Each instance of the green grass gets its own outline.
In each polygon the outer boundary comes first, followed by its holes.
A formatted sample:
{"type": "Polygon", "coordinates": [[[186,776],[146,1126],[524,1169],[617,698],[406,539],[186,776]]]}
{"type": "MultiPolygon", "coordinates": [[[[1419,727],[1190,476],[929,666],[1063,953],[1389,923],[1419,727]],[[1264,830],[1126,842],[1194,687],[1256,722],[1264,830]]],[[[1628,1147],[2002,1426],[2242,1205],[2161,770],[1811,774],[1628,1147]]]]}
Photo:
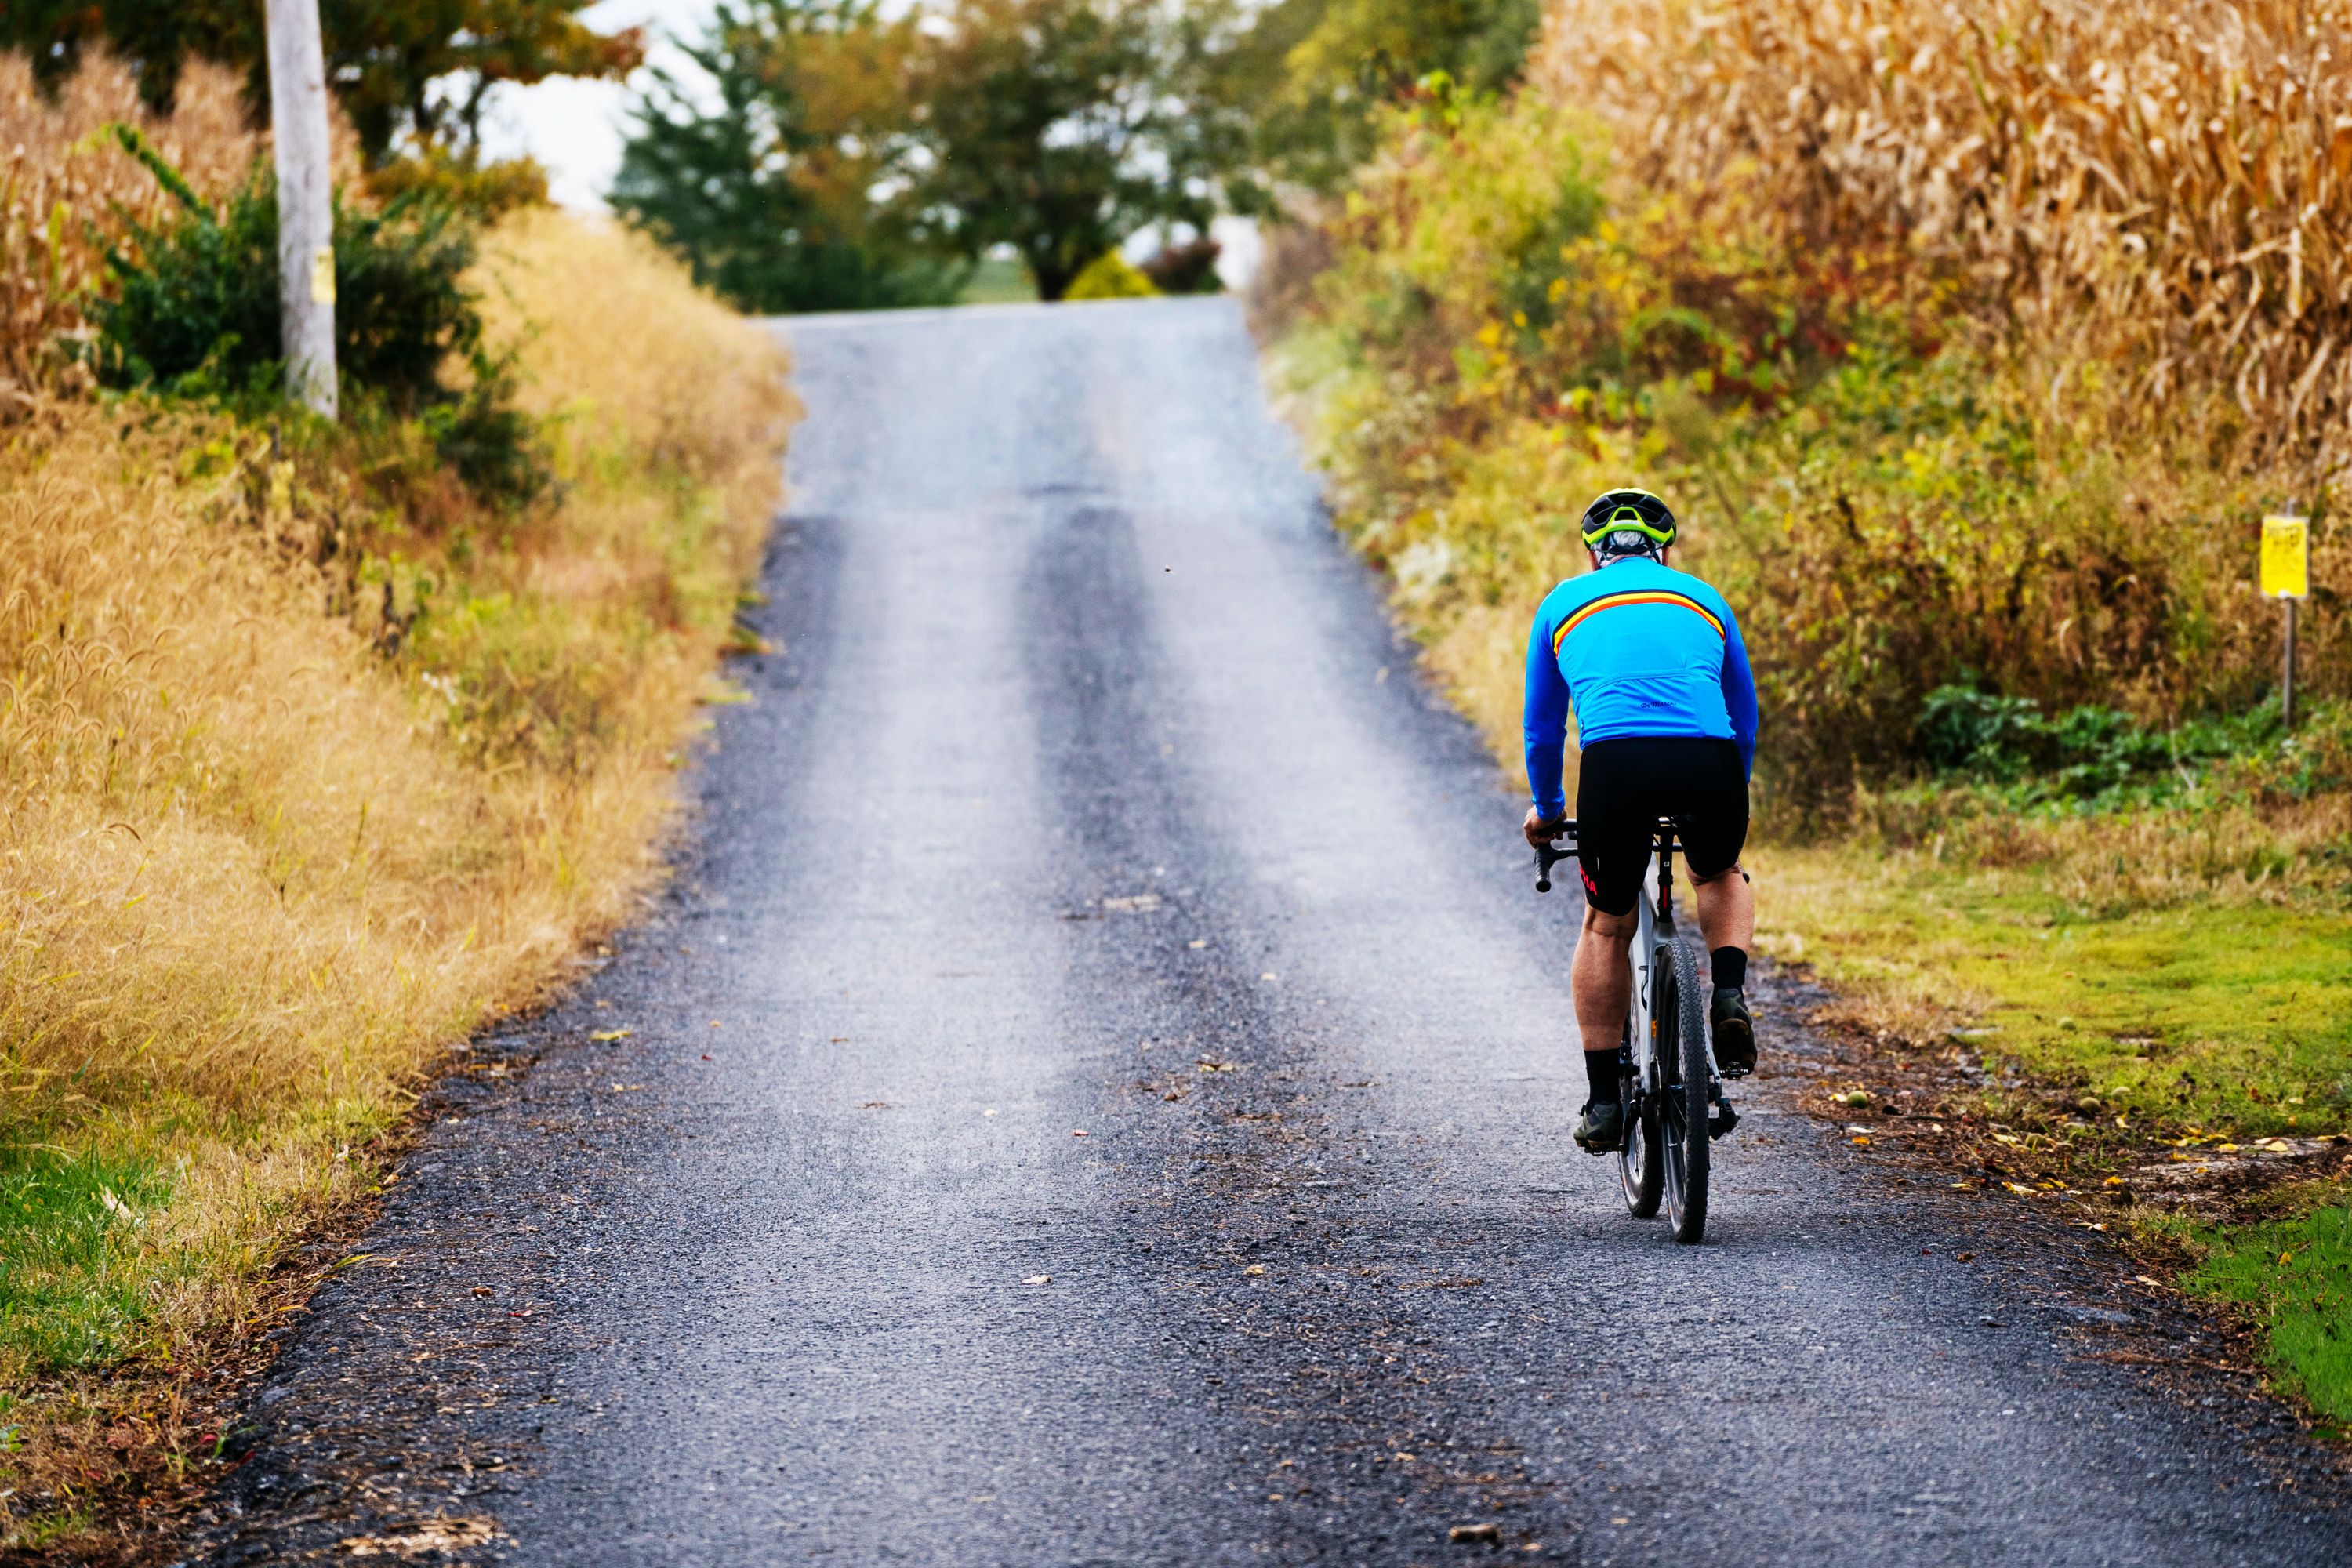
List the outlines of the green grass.
{"type": "Polygon", "coordinates": [[[956,302],[965,304],[986,303],[1031,302],[1039,298],[1024,262],[1013,258],[989,257],[981,260],[956,302]]]}
{"type": "Polygon", "coordinates": [[[2338,1202],[2313,1207],[2297,1215],[2260,1225],[2208,1232],[2197,1238],[2210,1249],[2202,1264],[2182,1281],[2192,1291],[2241,1303],[2263,1323],[2271,1359],[2282,1383],[2333,1424],[2352,1426],[2352,1209],[2338,1202]]]}
{"type": "Polygon", "coordinates": [[[148,1216],[159,1213],[173,1191],[169,1173],[138,1158],[111,1158],[87,1148],[78,1152],[37,1142],[0,1146],[0,1357],[41,1368],[98,1363],[117,1359],[149,1305],[142,1284],[153,1272],[131,1267],[148,1216]]]}
{"type": "Polygon", "coordinates": [[[2189,1125],[2250,1136],[2326,1134],[2352,1129],[2352,918],[2326,909],[2254,903],[2188,902],[2150,909],[2088,910],[2058,895],[2036,868],[1946,869],[1912,856],[1847,847],[1765,850],[1757,857],[1759,899],[1767,951],[1812,963],[1826,982],[1847,994],[1853,1020],[1931,1046],[1954,1037],[2044,1082],[2094,1092],[2134,1124],[2189,1125]]]}

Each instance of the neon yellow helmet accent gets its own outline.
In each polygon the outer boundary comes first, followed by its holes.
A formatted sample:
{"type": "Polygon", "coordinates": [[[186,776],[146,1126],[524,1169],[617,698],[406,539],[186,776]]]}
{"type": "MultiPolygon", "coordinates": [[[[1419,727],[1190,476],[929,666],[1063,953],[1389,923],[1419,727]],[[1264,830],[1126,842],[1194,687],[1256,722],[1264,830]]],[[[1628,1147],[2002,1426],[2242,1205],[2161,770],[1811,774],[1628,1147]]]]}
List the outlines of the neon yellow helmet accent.
{"type": "Polygon", "coordinates": [[[1660,548],[1672,545],[1677,537],[1677,522],[1670,509],[1659,498],[1644,490],[1628,488],[1610,490],[1598,497],[1586,510],[1580,526],[1580,538],[1587,548],[1600,551],[1602,542],[1620,532],[1636,533],[1660,548]]]}

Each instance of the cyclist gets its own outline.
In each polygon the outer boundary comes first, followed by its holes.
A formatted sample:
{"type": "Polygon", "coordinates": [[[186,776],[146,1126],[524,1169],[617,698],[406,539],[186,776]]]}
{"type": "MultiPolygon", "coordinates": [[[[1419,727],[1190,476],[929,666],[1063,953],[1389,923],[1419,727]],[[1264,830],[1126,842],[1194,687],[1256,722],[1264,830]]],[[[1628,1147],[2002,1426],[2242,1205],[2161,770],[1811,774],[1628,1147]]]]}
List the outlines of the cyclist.
{"type": "Polygon", "coordinates": [[[1671,816],[1683,844],[1715,984],[1709,1021],[1717,1067],[1728,1078],[1751,1072],[1756,1058],[1753,1020],[1743,990],[1754,922],[1753,890],[1738,858],[1746,838],[1758,714],[1752,675],[1734,615],[1714,587],[1667,564],[1678,529],[1669,508],[1643,489],[1612,489],[1592,501],[1579,529],[1594,570],[1558,584],[1538,607],[1528,647],[1524,705],[1525,756],[1533,798],[1523,829],[1530,843],[1549,843],[1565,816],[1562,775],[1566,722],[1572,704],[1579,729],[1578,852],[1587,906],[1570,973],[1575,1008],[1591,1092],[1574,1135],[1579,1145],[1596,1154],[1616,1150],[1624,1133],[1618,1095],[1618,1048],[1629,1010],[1634,914],[1658,819],[1671,816]]]}

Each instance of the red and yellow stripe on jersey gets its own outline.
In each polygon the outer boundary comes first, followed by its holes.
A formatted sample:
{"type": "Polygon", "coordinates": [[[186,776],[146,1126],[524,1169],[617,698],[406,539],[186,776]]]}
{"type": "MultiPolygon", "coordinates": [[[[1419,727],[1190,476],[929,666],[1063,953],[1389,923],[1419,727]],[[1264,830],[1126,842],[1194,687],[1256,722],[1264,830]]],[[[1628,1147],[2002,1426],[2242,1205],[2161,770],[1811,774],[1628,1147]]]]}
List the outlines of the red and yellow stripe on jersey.
{"type": "Polygon", "coordinates": [[[1663,605],[1687,609],[1704,619],[1719,637],[1726,636],[1723,623],[1713,612],[1690,596],[1666,589],[1646,588],[1601,595],[1562,619],[1554,634],[1551,644],[1556,654],[1568,634],[1591,617],[1606,609],[1634,605],[1663,605]]]}

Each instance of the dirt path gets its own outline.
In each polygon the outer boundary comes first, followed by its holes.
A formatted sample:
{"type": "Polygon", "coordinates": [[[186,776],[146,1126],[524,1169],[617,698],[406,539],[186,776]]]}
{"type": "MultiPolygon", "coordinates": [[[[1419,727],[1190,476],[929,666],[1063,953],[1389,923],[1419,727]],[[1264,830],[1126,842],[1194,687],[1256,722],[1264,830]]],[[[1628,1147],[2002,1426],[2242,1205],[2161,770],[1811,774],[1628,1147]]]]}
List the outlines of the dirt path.
{"type": "MultiPolygon", "coordinates": [[[[2151,1388],[2143,1363],[2194,1362],[2198,1325],[2157,1317],[2118,1258],[1981,1199],[1902,1183],[1762,1088],[1719,1160],[1710,1243],[1690,1250],[1622,1213],[1611,1169],[1566,1143],[1582,1086],[1564,985],[1574,902],[1532,895],[1508,799],[1472,735],[1420,685],[1259,398],[1251,348],[1228,302],[1186,301],[810,320],[793,331],[809,406],[763,620],[784,651],[740,670],[754,700],[722,712],[692,859],[668,904],[556,1014],[477,1048],[365,1247],[295,1332],[201,1553],[224,1564],[439,1546],[447,1560],[543,1563],[1404,1563],[1459,1556],[1450,1528],[1486,1523],[1515,1555],[1600,1563],[2319,1563],[2352,1551],[2332,1485],[2273,1411],[2151,1388]]],[[[1767,1044],[1801,1045],[1780,993],[1767,1044]]]]}

